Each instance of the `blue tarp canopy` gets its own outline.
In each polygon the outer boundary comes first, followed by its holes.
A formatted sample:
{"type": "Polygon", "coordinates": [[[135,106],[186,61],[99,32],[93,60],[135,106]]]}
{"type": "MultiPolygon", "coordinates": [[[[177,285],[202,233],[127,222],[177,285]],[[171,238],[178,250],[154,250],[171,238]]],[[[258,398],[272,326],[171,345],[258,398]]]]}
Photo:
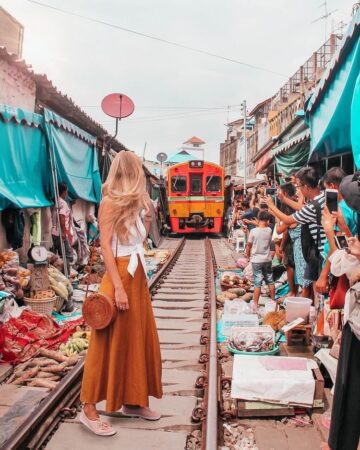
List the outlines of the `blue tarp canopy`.
{"type": "Polygon", "coordinates": [[[307,107],[307,115],[309,119],[311,132],[311,147],[309,159],[310,163],[326,157],[353,151],[355,163],[359,168],[360,158],[360,137],[359,133],[360,113],[359,81],[360,65],[360,9],[351,23],[347,32],[343,39],[341,47],[335,55],[313,95],[307,107]]]}
{"type": "Polygon", "coordinates": [[[50,196],[51,179],[48,175],[51,173],[46,144],[45,136],[42,129],[43,123],[43,116],[4,105],[0,105],[0,150],[1,154],[0,161],[0,211],[9,206],[21,208],[44,207],[51,205],[50,196]]]}
{"type": "Polygon", "coordinates": [[[101,181],[95,145],[97,139],[46,108],[44,111],[45,121],[45,128],[49,143],[54,155],[58,176],[58,180],[67,184],[69,192],[70,198],[80,198],[90,202],[99,203],[101,198],[101,181]]]}

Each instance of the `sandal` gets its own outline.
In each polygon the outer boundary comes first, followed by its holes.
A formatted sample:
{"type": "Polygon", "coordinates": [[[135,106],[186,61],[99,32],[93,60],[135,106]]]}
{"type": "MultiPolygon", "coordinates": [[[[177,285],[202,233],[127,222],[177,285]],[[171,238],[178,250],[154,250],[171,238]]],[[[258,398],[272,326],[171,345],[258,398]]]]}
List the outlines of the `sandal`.
{"type": "Polygon", "coordinates": [[[83,409],[82,409],[80,414],[79,417],[80,422],[84,425],[91,431],[95,434],[101,436],[112,436],[114,435],[118,432],[112,428],[108,423],[104,422],[99,418],[95,420],[92,420],[87,417],[83,409]]]}
{"type": "Polygon", "coordinates": [[[131,408],[133,407],[122,406],[121,410],[120,411],[122,415],[129,417],[138,417],[147,420],[152,421],[156,421],[160,419],[161,418],[161,414],[148,408],[144,407],[137,407],[131,408]]]}

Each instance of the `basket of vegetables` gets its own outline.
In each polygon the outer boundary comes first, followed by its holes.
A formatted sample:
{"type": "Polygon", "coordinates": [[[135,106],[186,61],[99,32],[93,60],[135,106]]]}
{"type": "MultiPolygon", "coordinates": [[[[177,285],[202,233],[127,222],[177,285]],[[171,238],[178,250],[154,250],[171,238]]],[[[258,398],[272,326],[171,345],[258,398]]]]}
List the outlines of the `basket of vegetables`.
{"type": "Polygon", "coordinates": [[[55,293],[51,288],[46,290],[40,291],[35,292],[31,297],[24,297],[24,304],[30,307],[32,311],[51,316],[53,310],[55,305],[56,297],[55,293]]]}

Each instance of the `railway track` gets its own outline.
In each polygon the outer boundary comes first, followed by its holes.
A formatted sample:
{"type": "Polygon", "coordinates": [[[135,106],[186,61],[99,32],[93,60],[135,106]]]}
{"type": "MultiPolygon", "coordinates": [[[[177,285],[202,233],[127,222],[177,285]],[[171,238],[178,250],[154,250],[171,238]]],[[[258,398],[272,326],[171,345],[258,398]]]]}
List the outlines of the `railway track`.
{"type": "MultiPolygon", "coordinates": [[[[33,450],[45,448],[49,450],[85,449],[102,448],[103,444],[108,448],[130,448],[134,450],[167,449],[200,449],[213,450],[217,448],[218,398],[215,285],[214,280],[215,254],[223,261],[224,256],[220,251],[220,241],[214,240],[215,252],[209,239],[201,240],[188,240],[182,239],[176,241],[176,247],[171,257],[152,281],[150,288],[153,298],[153,307],[159,333],[162,356],[164,396],[162,400],[156,400],[150,405],[161,411],[163,416],[159,422],[149,422],[121,417],[121,413],[113,413],[108,419],[118,432],[114,438],[106,439],[94,436],[80,425],[77,419],[79,408],[79,393],[83,369],[82,360],[40,404],[29,419],[20,426],[17,431],[3,446],[3,450],[33,450]]],[[[164,247],[174,248],[174,240],[169,240],[164,247]]]]}

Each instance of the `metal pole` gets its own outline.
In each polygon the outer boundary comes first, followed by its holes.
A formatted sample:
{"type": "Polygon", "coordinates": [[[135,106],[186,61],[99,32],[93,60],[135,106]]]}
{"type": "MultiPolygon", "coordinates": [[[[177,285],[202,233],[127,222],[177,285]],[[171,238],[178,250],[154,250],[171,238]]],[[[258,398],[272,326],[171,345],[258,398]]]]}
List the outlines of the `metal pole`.
{"type": "Polygon", "coordinates": [[[247,117],[246,104],[246,100],[244,100],[243,103],[243,107],[244,127],[244,195],[246,195],[246,191],[247,165],[247,138],[246,134],[247,128],[247,117]]]}

